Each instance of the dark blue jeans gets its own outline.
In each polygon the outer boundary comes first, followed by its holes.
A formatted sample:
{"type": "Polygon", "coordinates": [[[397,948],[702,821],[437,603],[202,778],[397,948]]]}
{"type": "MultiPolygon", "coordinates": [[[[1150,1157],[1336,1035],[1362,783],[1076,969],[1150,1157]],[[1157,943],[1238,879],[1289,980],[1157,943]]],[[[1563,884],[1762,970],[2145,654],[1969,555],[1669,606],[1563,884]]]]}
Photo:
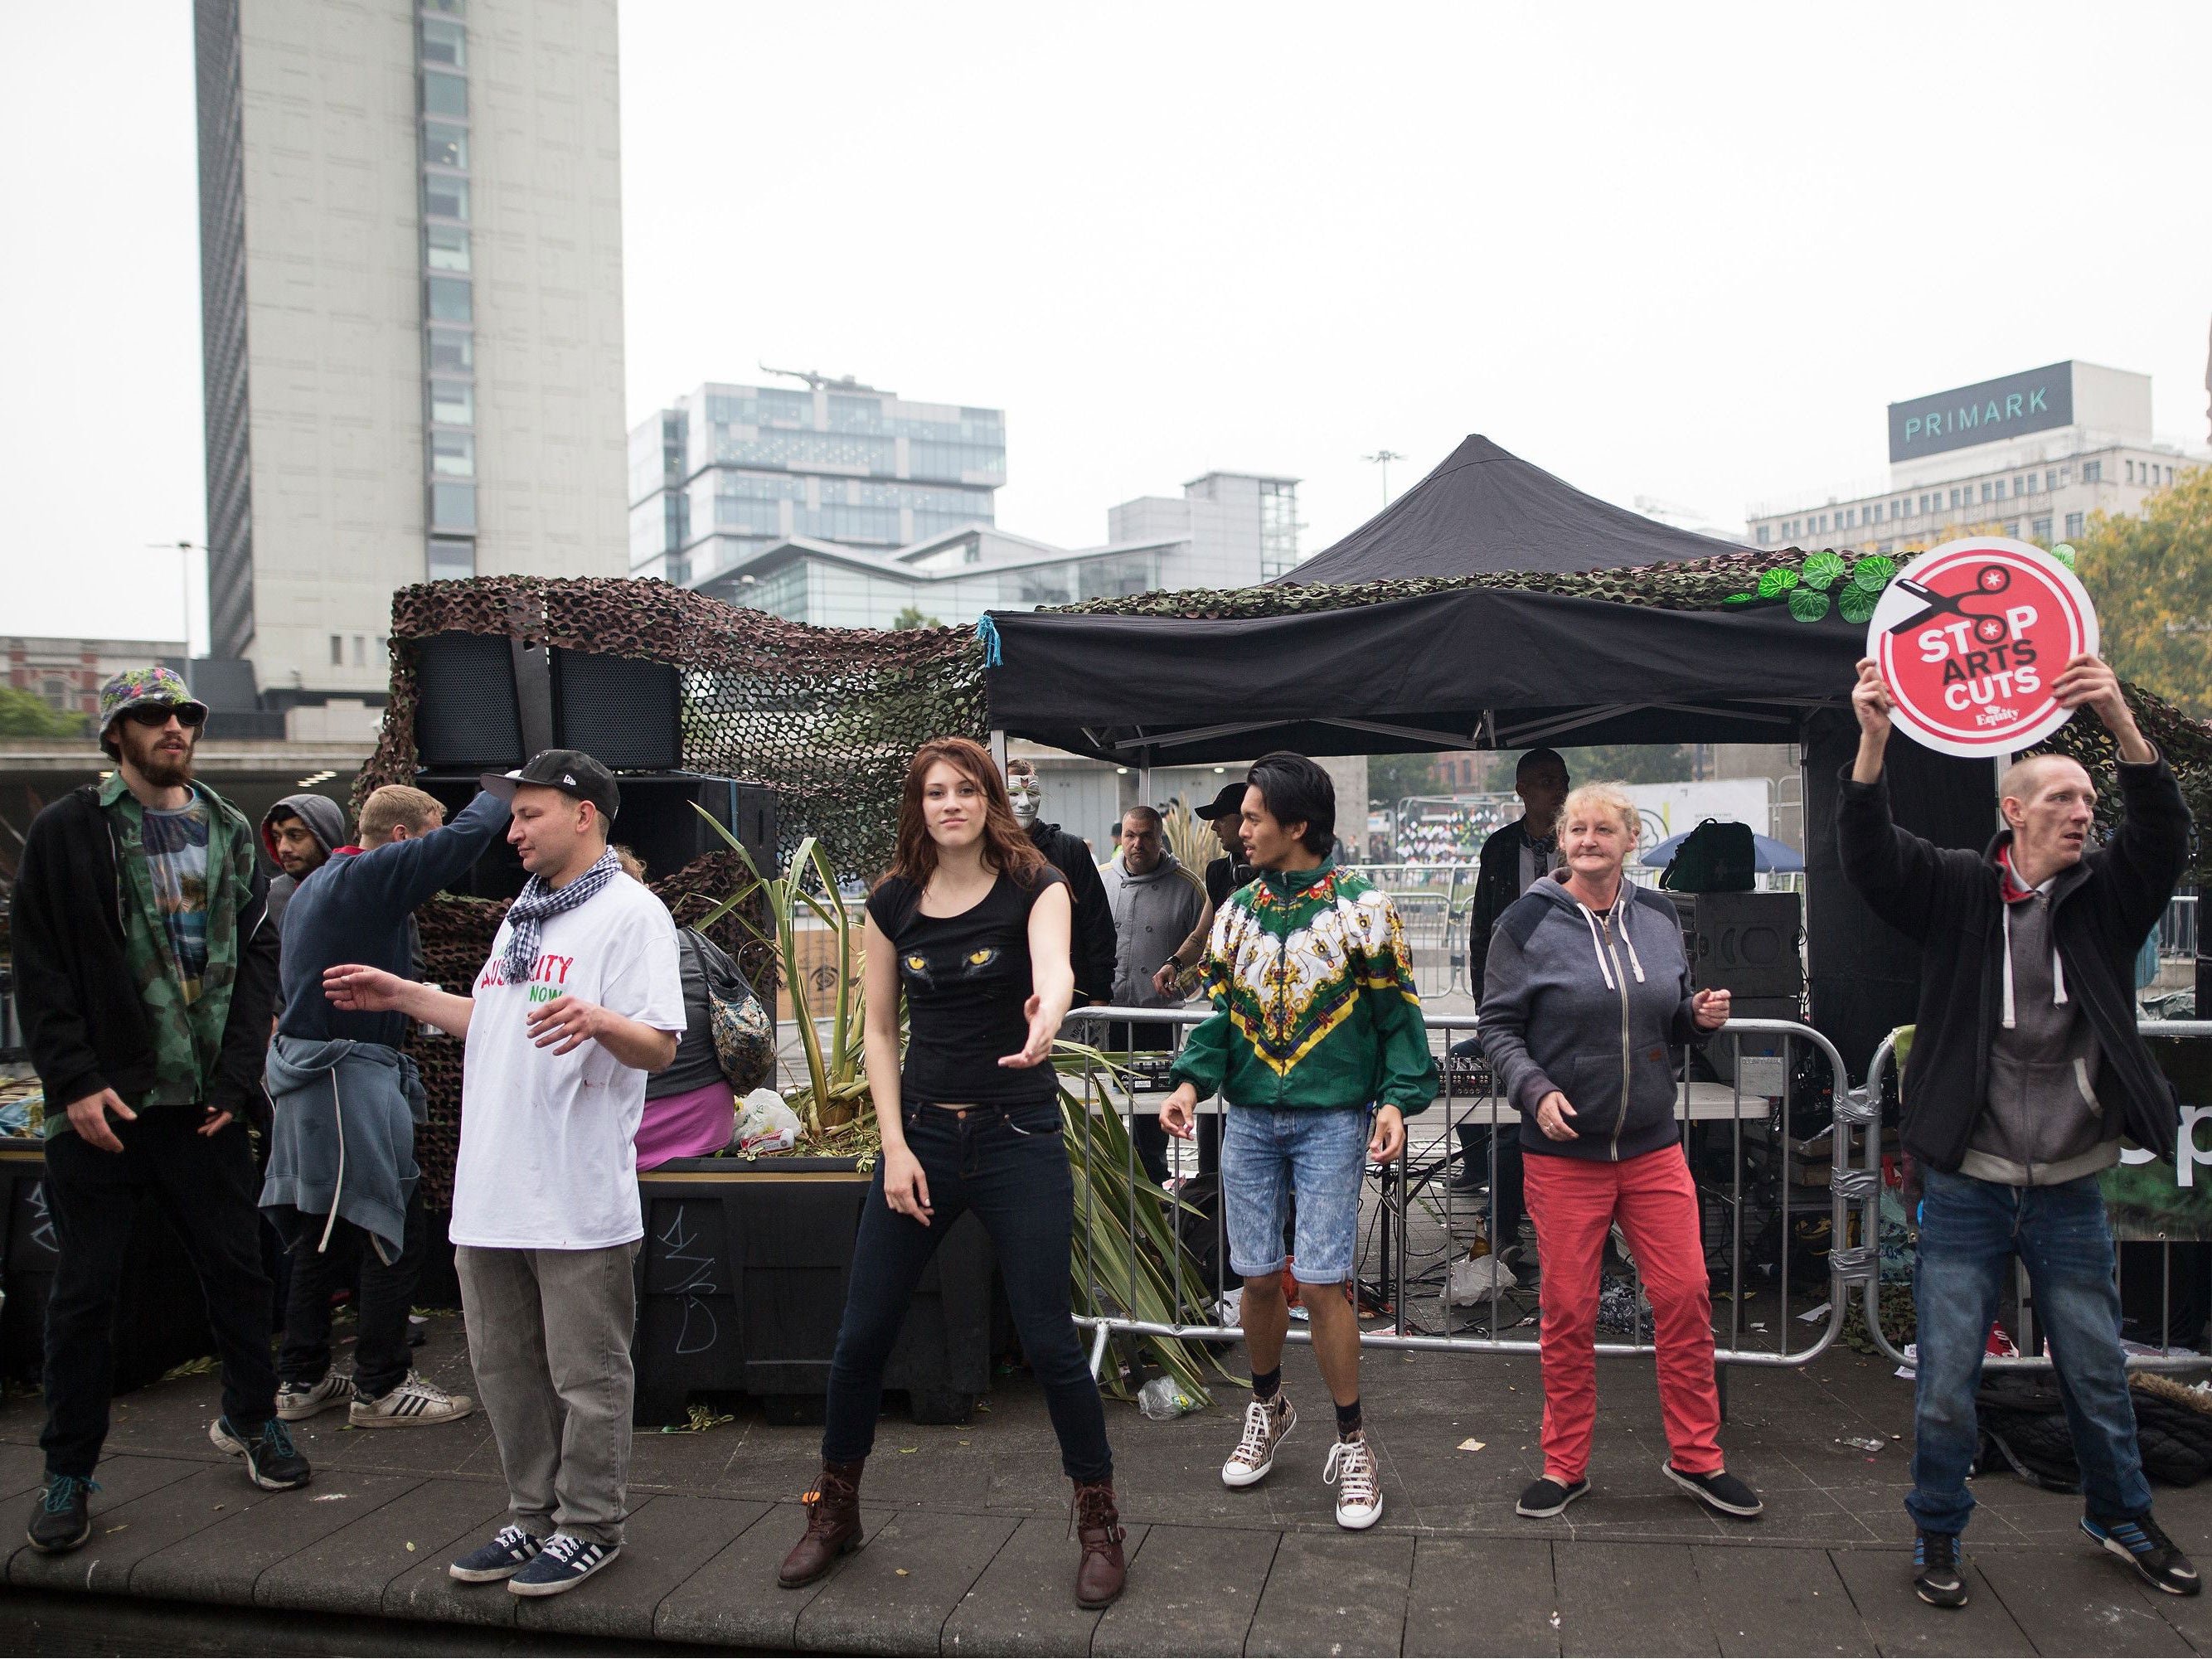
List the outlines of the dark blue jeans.
{"type": "Polygon", "coordinates": [[[1921,1206],[1914,1287],[1918,1321],[1912,1490],[1905,1505],[1922,1530],[1953,1534],[1962,1532],[1975,1502],[1965,1482],[1979,1444],[1975,1400],[1987,1338],[2014,1256],[2027,1267],[2082,1477],[2086,1510],[2100,1521],[2138,1517],[2151,1510],[2118,1334],[2120,1316],[2113,1249],[2096,1176],[2050,1187],[2022,1188],[1929,1170],[1921,1206]]]}
{"type": "Polygon", "coordinates": [[[928,1226],[890,1210],[884,1196],[884,1171],[879,1161],[857,1234],[848,1291],[830,1376],[823,1451],[826,1462],[848,1463],[869,1455],[879,1413],[883,1374],[919,1280],[938,1243],[965,1211],[975,1211],[992,1240],[1014,1324],[1048,1406],[1069,1478],[1084,1482],[1110,1480],[1112,1462],[1100,1396],[1071,1314],[1072,1179],[1057,1099],[1006,1109],[969,1109],[965,1114],[913,1102],[902,1109],[906,1138],[926,1176],[933,1218],[928,1226]]]}

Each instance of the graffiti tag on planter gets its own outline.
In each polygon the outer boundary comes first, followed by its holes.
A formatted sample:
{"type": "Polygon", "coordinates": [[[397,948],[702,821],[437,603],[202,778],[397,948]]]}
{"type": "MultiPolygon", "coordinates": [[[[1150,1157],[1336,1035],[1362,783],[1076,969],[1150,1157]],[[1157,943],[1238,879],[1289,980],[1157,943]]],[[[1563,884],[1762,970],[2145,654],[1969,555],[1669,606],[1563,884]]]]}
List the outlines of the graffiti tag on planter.
{"type": "Polygon", "coordinates": [[[2070,713],[2054,701],[2050,688],[2069,658],[2099,648],[2098,620],[2088,596],[2071,571],[2039,547],[2007,538],[1970,537],[1945,544],[1911,561],[1885,589],[1870,621],[1867,653],[1876,659],[1893,701],[1895,723],[1922,744],[1953,755],[1978,758],[2030,747],[2065,723],[2070,713]]]}

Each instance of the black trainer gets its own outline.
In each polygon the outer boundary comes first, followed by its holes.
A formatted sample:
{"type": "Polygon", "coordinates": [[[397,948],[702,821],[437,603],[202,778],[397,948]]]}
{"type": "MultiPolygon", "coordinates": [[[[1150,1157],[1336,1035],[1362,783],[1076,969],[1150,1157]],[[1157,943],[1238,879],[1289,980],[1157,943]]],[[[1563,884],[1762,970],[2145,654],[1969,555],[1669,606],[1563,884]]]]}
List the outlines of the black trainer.
{"type": "Polygon", "coordinates": [[[210,1439],[217,1448],[244,1458],[249,1479],[257,1486],[273,1492],[304,1486],[311,1479],[311,1465],[295,1448],[287,1425],[280,1419],[270,1418],[250,1441],[237,1432],[226,1417],[219,1417],[210,1427],[210,1439]]]}
{"type": "Polygon", "coordinates": [[[1968,1589],[1959,1566],[1958,1534],[1923,1530],[1917,1533],[1913,1560],[1914,1571],[1913,1587],[1919,1598],[1931,1606],[1948,1608],[1963,1607],[1968,1601],[1968,1589]]]}
{"type": "Polygon", "coordinates": [[[2083,1531],[2103,1547],[2127,1561],[2145,1581],[2162,1591],[2179,1595],[2200,1595],[2202,1584],[2194,1565],[2167,1536],[2148,1512],[2134,1519],[2100,1522],[2085,1516],[2081,1522],[2083,1531]]]}
{"type": "Polygon", "coordinates": [[[1698,1475],[1679,1470],[1669,1463],[1662,1468],[1667,1478],[1715,1512],[1733,1518],[1754,1519],[1763,1512],[1763,1502],[1744,1482],[1722,1470],[1698,1475]]]}
{"type": "Polygon", "coordinates": [[[98,1482],[85,1478],[49,1474],[46,1485],[34,1498],[27,1536],[32,1548],[44,1553],[60,1553],[79,1547],[88,1540],[91,1530],[88,1510],[89,1492],[98,1488],[98,1482]]]}
{"type": "Polygon", "coordinates": [[[1548,1518],[1559,1515],[1572,1503],[1591,1489],[1587,1478],[1565,1485],[1547,1476],[1526,1487],[1516,1504],[1516,1514],[1527,1518],[1548,1518]]]}

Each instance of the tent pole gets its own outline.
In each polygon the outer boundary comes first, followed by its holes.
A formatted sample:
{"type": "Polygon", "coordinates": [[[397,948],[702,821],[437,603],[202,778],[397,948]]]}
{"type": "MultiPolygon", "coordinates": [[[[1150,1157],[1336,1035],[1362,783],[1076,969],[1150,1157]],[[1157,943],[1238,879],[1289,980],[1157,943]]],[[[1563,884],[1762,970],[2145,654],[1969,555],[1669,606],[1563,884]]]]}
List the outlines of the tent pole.
{"type": "Polygon", "coordinates": [[[994,762],[1003,775],[1007,762],[1007,738],[1003,729],[993,728],[988,734],[988,745],[994,762]]]}
{"type": "Polygon", "coordinates": [[[1152,782],[1152,769],[1149,763],[1139,765],[1135,769],[1137,803],[1142,805],[1153,805],[1152,782]]]}

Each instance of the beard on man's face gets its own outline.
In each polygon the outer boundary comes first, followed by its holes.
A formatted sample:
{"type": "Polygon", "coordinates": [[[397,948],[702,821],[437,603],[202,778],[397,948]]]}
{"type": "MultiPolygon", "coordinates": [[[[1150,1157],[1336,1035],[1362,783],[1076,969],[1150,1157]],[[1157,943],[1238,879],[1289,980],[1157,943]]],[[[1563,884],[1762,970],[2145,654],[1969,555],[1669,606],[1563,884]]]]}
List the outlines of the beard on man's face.
{"type": "Polygon", "coordinates": [[[190,729],[172,732],[167,727],[145,728],[126,720],[118,725],[118,744],[125,758],[149,782],[158,787],[177,787],[191,781],[198,732],[190,729]]]}

